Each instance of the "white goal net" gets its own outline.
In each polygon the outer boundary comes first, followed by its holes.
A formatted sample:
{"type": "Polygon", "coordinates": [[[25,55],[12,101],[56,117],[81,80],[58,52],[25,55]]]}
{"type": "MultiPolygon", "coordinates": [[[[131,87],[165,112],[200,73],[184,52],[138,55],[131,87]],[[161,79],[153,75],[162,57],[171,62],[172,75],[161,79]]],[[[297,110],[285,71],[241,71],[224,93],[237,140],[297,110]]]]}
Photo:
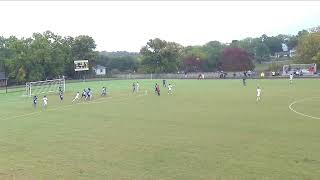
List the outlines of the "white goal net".
{"type": "Polygon", "coordinates": [[[42,94],[56,93],[60,91],[60,90],[64,92],[65,90],[65,79],[52,79],[54,80],[38,81],[34,82],[30,82],[26,83],[26,95],[29,96],[35,95],[42,94]]]}

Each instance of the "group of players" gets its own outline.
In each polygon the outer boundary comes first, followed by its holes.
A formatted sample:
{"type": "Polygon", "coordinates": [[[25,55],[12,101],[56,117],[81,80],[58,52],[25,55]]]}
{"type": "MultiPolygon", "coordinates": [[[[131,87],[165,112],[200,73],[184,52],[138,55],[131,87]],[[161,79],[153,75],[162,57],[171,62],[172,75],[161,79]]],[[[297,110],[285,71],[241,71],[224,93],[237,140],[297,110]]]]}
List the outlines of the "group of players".
{"type": "MultiPolygon", "coordinates": [[[[93,93],[91,89],[92,88],[88,88],[83,90],[81,97],[80,98],[80,94],[78,91],[72,102],[73,103],[76,101],[80,101],[80,99],[84,98],[85,101],[91,101],[93,98],[93,93]]],[[[168,94],[171,95],[172,95],[173,91],[173,85],[169,84],[167,86],[167,84],[166,80],[162,80],[164,89],[165,88],[168,88],[168,94]]],[[[133,89],[132,90],[133,93],[138,93],[140,89],[140,87],[139,82],[134,82],[132,86],[133,89]]],[[[257,96],[256,101],[260,101],[261,99],[261,91],[262,91],[259,85],[258,85],[256,90],[257,92],[257,96]]],[[[159,96],[160,96],[160,85],[156,83],[154,89],[155,87],[155,94],[159,96]]],[[[44,95],[43,99],[42,97],[43,103],[43,107],[46,108],[48,104],[48,99],[46,95],[44,95]]],[[[63,92],[62,87],[59,87],[59,96],[61,101],[63,100],[64,96],[63,92]]],[[[102,87],[101,97],[102,96],[106,96],[107,94],[107,89],[106,87],[102,87]]],[[[35,94],[35,96],[33,96],[33,104],[35,108],[37,105],[38,98],[35,94]]],[[[244,72],[243,81],[243,85],[246,86],[246,80],[247,76],[246,72],[244,72]]],[[[293,74],[290,74],[289,79],[290,77],[290,84],[292,84],[293,80],[293,74]]]]}
{"type": "MultiPolygon", "coordinates": [[[[163,87],[168,88],[168,94],[171,95],[173,94],[173,85],[169,84],[167,86],[166,80],[161,81],[163,82],[163,87]]],[[[160,96],[160,85],[156,83],[155,86],[155,94],[159,96],[160,96]]]]}
{"type": "MultiPolygon", "coordinates": [[[[72,101],[72,103],[79,101],[82,99],[84,99],[84,101],[91,101],[93,98],[93,92],[91,88],[88,88],[84,89],[80,98],[80,94],[78,91],[72,101]]],[[[167,84],[166,80],[163,80],[163,86],[164,88],[168,88],[168,94],[172,95],[173,93],[173,85],[169,84],[167,86],[167,84]]],[[[132,91],[133,93],[137,93],[140,91],[140,87],[139,82],[134,82],[132,85],[132,91]]],[[[48,104],[48,98],[45,94],[42,99],[43,101],[43,106],[46,110],[46,108],[48,104]]],[[[59,87],[59,95],[60,101],[63,101],[64,97],[64,92],[62,89],[62,87],[59,87]]],[[[34,95],[32,99],[33,101],[33,105],[36,109],[38,102],[38,96],[36,95],[34,95]]],[[[160,96],[160,88],[159,84],[156,83],[155,86],[155,94],[159,96],[160,96]]],[[[101,96],[107,96],[107,89],[106,87],[102,87],[101,96]]]]}
{"type": "MultiPolygon", "coordinates": [[[[77,92],[73,100],[72,101],[73,104],[76,101],[80,101],[83,97],[84,101],[91,101],[93,98],[93,92],[91,88],[86,88],[88,89],[84,89],[80,98],[80,94],[81,93],[77,92]]],[[[33,105],[36,109],[38,102],[38,96],[36,95],[34,95],[32,99],[33,101],[33,105]]],[[[46,110],[46,108],[48,104],[48,99],[46,95],[44,95],[43,99],[42,97],[43,102],[43,106],[46,110]]],[[[63,101],[64,95],[64,91],[63,93],[62,87],[59,87],[59,95],[60,101],[63,101]]],[[[106,87],[102,87],[101,97],[102,96],[107,96],[107,89],[106,87]]]]}
{"type": "MultiPolygon", "coordinates": [[[[78,91],[72,102],[73,103],[76,101],[80,101],[80,99],[84,98],[84,101],[91,101],[93,98],[93,93],[90,87],[86,89],[84,89],[80,98],[80,94],[78,91]]],[[[163,87],[168,89],[168,94],[171,95],[173,94],[173,85],[169,84],[167,86],[167,84],[166,80],[163,80],[163,87]]],[[[140,87],[139,82],[134,82],[132,86],[132,91],[133,93],[137,93],[140,91],[140,87]]],[[[257,96],[256,101],[260,101],[261,99],[261,91],[262,91],[259,85],[258,85],[256,90],[257,92],[257,96]]],[[[154,88],[155,92],[156,95],[160,96],[160,85],[156,83],[154,88]]],[[[43,99],[42,97],[43,103],[43,107],[46,108],[48,104],[48,99],[46,95],[44,95],[43,99]]],[[[59,96],[61,101],[63,100],[64,96],[63,91],[61,87],[59,87],[59,96]]],[[[107,94],[107,89],[106,87],[102,87],[101,97],[102,96],[106,96],[107,94]]],[[[35,96],[33,96],[33,104],[35,108],[37,105],[38,98],[35,94],[35,96]]],[[[243,85],[246,86],[246,80],[247,76],[244,72],[243,85]]],[[[290,84],[292,84],[293,80],[293,74],[290,74],[289,79],[290,77],[290,84]]]]}
{"type": "MultiPolygon", "coordinates": [[[[168,88],[168,94],[171,95],[173,94],[173,85],[169,84],[167,86],[167,84],[166,80],[161,81],[163,82],[163,86],[164,88],[168,88]]],[[[132,92],[134,93],[138,93],[140,91],[140,87],[139,82],[133,82],[132,87],[132,92]]],[[[157,83],[156,82],[154,89],[154,91],[156,95],[160,96],[161,92],[160,94],[161,91],[160,90],[160,85],[157,83]]]]}

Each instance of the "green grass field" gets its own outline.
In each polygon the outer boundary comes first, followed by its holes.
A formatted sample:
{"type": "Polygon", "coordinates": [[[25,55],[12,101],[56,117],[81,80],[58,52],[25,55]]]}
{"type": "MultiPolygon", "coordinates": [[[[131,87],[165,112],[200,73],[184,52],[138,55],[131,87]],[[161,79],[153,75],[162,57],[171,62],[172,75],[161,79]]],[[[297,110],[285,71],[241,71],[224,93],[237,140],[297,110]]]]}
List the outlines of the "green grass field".
{"type": "Polygon", "coordinates": [[[80,179],[144,180],[159,179],[182,180],[225,180],[269,179],[290,180],[316,180],[320,178],[320,98],[307,99],[296,103],[291,107],[296,111],[315,118],[303,116],[293,112],[288,107],[292,102],[310,97],[319,97],[320,84],[319,79],[307,80],[300,79],[289,85],[289,80],[248,80],[245,88],[240,80],[169,80],[175,84],[175,95],[169,96],[164,88],[160,97],[154,95],[153,88],[155,82],[161,83],[161,80],[140,80],[141,94],[131,94],[132,81],[105,81],[67,84],[67,91],[64,102],[59,102],[58,95],[49,95],[49,106],[45,111],[40,107],[33,109],[30,98],[21,97],[22,92],[5,94],[0,94],[0,179],[63,179],[67,180],[80,179]],[[91,87],[96,97],[92,102],[72,104],[71,101],[76,91],[91,87]],[[98,94],[102,86],[108,86],[111,95],[101,98],[98,94]],[[262,102],[256,102],[256,87],[258,83],[262,89],[262,102]]]}

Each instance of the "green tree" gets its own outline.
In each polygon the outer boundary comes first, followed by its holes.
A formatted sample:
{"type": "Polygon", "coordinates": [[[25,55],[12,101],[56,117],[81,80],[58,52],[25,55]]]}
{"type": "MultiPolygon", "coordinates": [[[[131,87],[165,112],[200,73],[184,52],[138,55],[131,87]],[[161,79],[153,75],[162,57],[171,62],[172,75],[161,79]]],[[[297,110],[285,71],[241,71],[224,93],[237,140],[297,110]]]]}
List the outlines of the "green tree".
{"type": "Polygon", "coordinates": [[[282,45],[283,41],[280,37],[276,37],[270,36],[272,37],[264,36],[263,34],[262,38],[262,42],[269,48],[271,56],[272,55],[273,55],[277,52],[281,52],[282,50],[282,45]]]}
{"type": "Polygon", "coordinates": [[[218,69],[219,59],[223,50],[226,46],[218,41],[211,41],[203,46],[204,52],[206,53],[206,57],[203,62],[202,65],[202,69],[205,71],[214,71],[218,69]]]}
{"type": "Polygon", "coordinates": [[[267,45],[261,42],[259,42],[258,44],[257,42],[255,49],[254,48],[255,52],[255,60],[259,63],[260,63],[264,61],[269,61],[270,59],[270,51],[267,45]]]}
{"type": "Polygon", "coordinates": [[[302,36],[299,40],[299,41],[297,49],[297,54],[296,61],[300,63],[319,63],[320,44],[320,32],[315,32],[302,36]]]}
{"type": "Polygon", "coordinates": [[[180,60],[182,53],[182,46],[176,43],[172,42],[167,42],[158,38],[157,38],[152,40],[152,39],[147,42],[147,45],[141,48],[140,53],[142,56],[142,64],[146,69],[148,72],[152,72],[156,73],[161,72],[177,72],[180,65],[180,60]]]}

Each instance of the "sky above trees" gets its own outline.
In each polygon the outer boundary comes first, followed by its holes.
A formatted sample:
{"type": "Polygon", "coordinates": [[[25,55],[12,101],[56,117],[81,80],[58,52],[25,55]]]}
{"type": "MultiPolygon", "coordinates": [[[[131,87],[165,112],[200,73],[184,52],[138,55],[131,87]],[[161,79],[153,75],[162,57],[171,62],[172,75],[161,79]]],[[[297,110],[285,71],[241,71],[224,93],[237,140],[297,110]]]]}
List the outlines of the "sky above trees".
{"type": "Polygon", "coordinates": [[[184,46],[193,45],[202,45],[210,41],[217,40],[221,42],[230,42],[235,39],[243,39],[247,37],[260,37],[263,33],[271,36],[281,34],[291,34],[295,35],[300,30],[318,26],[320,17],[320,2],[314,1],[284,1],[280,2],[276,1],[256,2],[251,1],[243,2],[236,1],[218,2],[203,1],[203,2],[180,1],[172,2],[168,1],[156,2],[151,2],[143,1],[139,2],[125,1],[116,2],[100,1],[91,2],[87,1],[73,1],[65,2],[61,1],[51,2],[19,2],[15,1],[13,2],[0,2],[0,11],[1,21],[0,36],[8,37],[12,35],[19,37],[29,37],[35,32],[43,32],[47,30],[53,31],[63,36],[69,36],[88,35],[95,39],[97,46],[97,50],[116,51],[122,51],[122,50],[139,52],[141,48],[149,39],[158,38],[178,43],[184,46]]]}

